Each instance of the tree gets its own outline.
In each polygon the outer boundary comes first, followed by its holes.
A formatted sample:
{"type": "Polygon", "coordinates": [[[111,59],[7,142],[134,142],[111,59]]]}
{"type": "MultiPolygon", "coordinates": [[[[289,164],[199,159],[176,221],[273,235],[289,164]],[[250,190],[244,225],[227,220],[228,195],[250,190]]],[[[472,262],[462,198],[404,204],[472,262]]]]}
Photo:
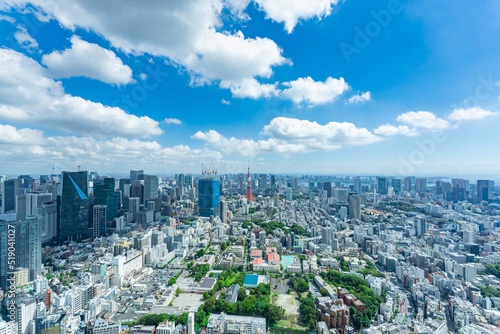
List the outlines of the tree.
{"type": "Polygon", "coordinates": [[[242,288],[239,289],[238,294],[238,301],[243,301],[246,297],[246,289],[242,287],[242,288]]]}
{"type": "Polygon", "coordinates": [[[176,292],[176,296],[179,296],[182,292],[180,288],[178,287],[177,286],[176,292]]]}
{"type": "Polygon", "coordinates": [[[328,294],[328,290],[326,288],[322,288],[321,290],[320,288],[320,292],[322,296],[327,296],[328,294]]]}
{"type": "Polygon", "coordinates": [[[227,246],[226,242],[223,242],[221,245],[222,252],[223,250],[224,252],[227,248],[227,246]]]}
{"type": "Polygon", "coordinates": [[[281,307],[274,305],[270,305],[269,310],[269,318],[270,324],[275,324],[282,319],[282,318],[284,314],[284,309],[281,307]]]}

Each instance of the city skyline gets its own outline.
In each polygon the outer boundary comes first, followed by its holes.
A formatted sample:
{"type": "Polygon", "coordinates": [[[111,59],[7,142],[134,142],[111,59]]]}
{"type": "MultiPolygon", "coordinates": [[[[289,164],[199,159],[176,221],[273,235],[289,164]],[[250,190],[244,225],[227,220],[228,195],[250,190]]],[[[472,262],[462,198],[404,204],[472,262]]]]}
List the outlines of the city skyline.
{"type": "Polygon", "coordinates": [[[6,174],[31,173],[44,169],[49,173],[54,164],[57,172],[81,168],[107,173],[121,173],[147,165],[152,173],[197,172],[201,161],[214,161],[225,174],[244,169],[249,159],[256,172],[334,174],[496,176],[500,161],[493,153],[500,136],[497,132],[500,72],[496,64],[500,51],[495,34],[500,25],[495,18],[500,14],[500,5],[493,1],[471,4],[418,2],[390,0],[369,5],[351,1],[315,1],[308,9],[297,6],[284,9],[283,4],[264,1],[221,1],[202,2],[193,0],[178,4],[168,3],[144,6],[131,3],[75,3],[73,10],[57,2],[5,1],[1,4],[0,29],[0,83],[4,88],[0,94],[0,150],[6,174]]]}

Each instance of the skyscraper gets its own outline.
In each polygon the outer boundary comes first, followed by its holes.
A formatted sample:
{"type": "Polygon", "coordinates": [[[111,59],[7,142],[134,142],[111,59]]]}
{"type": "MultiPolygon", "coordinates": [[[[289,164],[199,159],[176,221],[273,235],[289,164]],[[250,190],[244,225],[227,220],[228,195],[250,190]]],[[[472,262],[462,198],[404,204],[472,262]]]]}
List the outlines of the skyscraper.
{"type": "Polygon", "coordinates": [[[324,182],[323,186],[323,190],[326,190],[327,192],[327,198],[331,198],[332,196],[332,187],[331,182],[324,182]]]}
{"type": "Polygon", "coordinates": [[[488,180],[478,180],[477,183],[477,199],[480,201],[488,201],[489,197],[489,189],[490,181],[488,180]]]}
{"type": "Polygon", "coordinates": [[[426,190],[427,183],[427,179],[425,178],[416,178],[416,192],[419,193],[424,193],[426,190]]]}
{"type": "Polygon", "coordinates": [[[378,184],[378,193],[383,195],[387,195],[387,193],[389,185],[389,179],[386,177],[379,177],[377,178],[378,184]]]}
{"type": "Polygon", "coordinates": [[[362,194],[362,179],[360,177],[356,177],[353,182],[354,186],[354,190],[358,196],[362,194]]]}
{"type": "Polygon", "coordinates": [[[37,209],[36,214],[39,215],[40,220],[41,224],[41,233],[49,236],[54,237],[57,235],[57,225],[58,219],[57,200],[52,200],[54,201],[45,202],[39,207],[37,209]]]}
{"type": "Polygon", "coordinates": [[[144,178],[144,171],[142,170],[131,170],[130,173],[130,184],[133,185],[139,180],[143,180],[144,178]]]}
{"type": "Polygon", "coordinates": [[[361,219],[361,196],[351,194],[349,198],[349,217],[352,219],[361,219]]]}
{"type": "Polygon", "coordinates": [[[10,222],[0,221],[0,286],[5,289],[7,285],[8,273],[15,271],[8,265],[9,243],[9,235],[13,235],[8,233],[9,228],[15,230],[15,248],[14,252],[15,258],[15,268],[27,268],[29,273],[29,281],[34,280],[37,276],[41,274],[41,266],[42,262],[41,255],[41,246],[40,223],[36,216],[29,216],[26,220],[15,222],[10,222]]]}
{"type": "Polygon", "coordinates": [[[139,198],[140,198],[140,203],[143,204],[144,202],[144,187],[141,183],[137,182],[133,185],[130,188],[130,198],[134,197],[139,198]]]}
{"type": "Polygon", "coordinates": [[[102,182],[94,185],[94,189],[95,205],[105,205],[107,208],[106,213],[107,211],[106,221],[111,221],[115,218],[119,216],[120,199],[118,194],[115,191],[115,178],[105,178],[100,181],[102,182]]]}
{"type": "Polygon", "coordinates": [[[2,206],[2,213],[6,213],[10,211],[14,211],[16,208],[16,197],[19,193],[19,179],[11,179],[9,180],[5,180],[3,185],[2,206]]]}
{"type": "Polygon", "coordinates": [[[144,200],[143,204],[147,204],[146,203],[147,200],[154,199],[158,198],[158,193],[159,181],[158,176],[154,175],[144,175],[144,191],[143,200],[144,200]]]}
{"type": "Polygon", "coordinates": [[[200,216],[207,217],[216,215],[218,206],[220,201],[220,181],[213,179],[199,179],[198,183],[199,191],[198,195],[199,197],[199,201],[198,203],[200,216]]]}
{"type": "Polygon", "coordinates": [[[94,238],[102,236],[107,236],[107,218],[106,220],[107,214],[107,206],[105,205],[94,205],[92,210],[93,232],[93,236],[94,238]]]}
{"type": "Polygon", "coordinates": [[[270,177],[270,181],[271,189],[274,189],[276,186],[276,177],[275,175],[271,175],[270,177]]]}
{"type": "Polygon", "coordinates": [[[404,186],[403,190],[406,192],[410,192],[412,189],[412,177],[405,177],[404,180],[404,186]]]}
{"type": "Polygon", "coordinates": [[[400,178],[396,178],[392,180],[392,186],[396,194],[397,194],[401,193],[402,189],[402,180],[400,178]]]}
{"type": "Polygon", "coordinates": [[[88,187],[88,171],[81,171],[79,172],[62,172],[61,178],[62,182],[62,194],[60,198],[60,220],[57,233],[59,243],[66,241],[89,237],[92,235],[89,225],[89,210],[88,187]]]}

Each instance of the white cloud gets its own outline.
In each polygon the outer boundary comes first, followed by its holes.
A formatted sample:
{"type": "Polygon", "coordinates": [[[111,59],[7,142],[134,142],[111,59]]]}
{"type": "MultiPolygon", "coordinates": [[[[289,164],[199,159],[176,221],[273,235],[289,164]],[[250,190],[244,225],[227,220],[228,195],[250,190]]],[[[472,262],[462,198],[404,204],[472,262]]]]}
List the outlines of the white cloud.
{"type": "Polygon", "coordinates": [[[20,46],[30,52],[34,52],[38,51],[38,44],[36,40],[32,37],[30,35],[25,27],[19,26],[18,25],[17,29],[19,30],[14,33],[14,37],[20,46]]]}
{"type": "Polygon", "coordinates": [[[221,103],[227,105],[231,105],[231,102],[224,99],[223,100],[222,98],[221,103]]]}
{"type": "Polygon", "coordinates": [[[79,37],[75,35],[71,37],[71,48],[61,51],[54,51],[53,53],[44,55],[42,59],[42,63],[47,66],[52,77],[57,78],[66,78],[82,76],[89,78],[94,79],[110,84],[123,85],[133,82],[131,68],[123,63],[121,59],[112,51],[103,48],[96,44],[90,43],[83,40],[79,37]]]}
{"type": "Polygon", "coordinates": [[[394,126],[390,124],[380,125],[377,129],[372,130],[376,134],[387,136],[402,135],[409,136],[414,136],[418,134],[418,132],[416,129],[412,129],[405,125],[394,126]]]}
{"type": "Polygon", "coordinates": [[[201,132],[199,131],[192,136],[193,139],[197,139],[204,140],[209,145],[217,148],[230,155],[243,156],[247,157],[265,153],[279,153],[286,154],[307,152],[307,148],[301,144],[291,144],[284,141],[271,138],[264,140],[260,140],[256,141],[247,139],[227,138],[223,136],[215,130],[210,130],[206,132],[201,132]]]}
{"type": "Polygon", "coordinates": [[[0,14],[0,21],[6,21],[13,24],[14,22],[15,24],[15,19],[9,16],[4,15],[0,14]]]}
{"type": "Polygon", "coordinates": [[[257,99],[263,97],[267,97],[265,98],[276,96],[281,92],[276,88],[277,84],[260,84],[255,78],[249,78],[251,79],[246,79],[239,83],[236,83],[228,81],[222,81],[220,85],[223,88],[229,88],[234,97],[239,98],[250,98],[257,99]]]}
{"type": "MultiPolygon", "coordinates": [[[[218,31],[222,26],[221,13],[225,6],[238,6],[239,1],[228,3],[218,0],[155,1],[147,2],[111,0],[105,2],[93,0],[77,0],[61,5],[55,1],[41,0],[7,0],[6,3],[21,6],[31,3],[57,20],[65,27],[74,31],[77,27],[93,31],[107,39],[113,46],[131,54],[144,54],[166,57],[170,61],[186,69],[191,75],[200,77],[208,81],[223,82],[225,88],[231,88],[241,96],[254,94],[244,92],[243,81],[262,77],[268,78],[273,72],[273,67],[289,63],[282,55],[282,51],[275,42],[267,38],[245,38],[241,32],[228,33],[218,31]]],[[[241,1],[240,8],[246,4],[241,1]]]]}
{"type": "Polygon", "coordinates": [[[297,104],[304,104],[311,106],[333,102],[335,99],[349,89],[349,86],[342,77],[339,79],[329,77],[323,82],[320,81],[316,82],[310,77],[305,78],[298,78],[297,80],[283,83],[284,86],[289,87],[282,91],[282,96],[291,100],[297,104]]]}
{"type": "Polygon", "coordinates": [[[178,125],[182,123],[182,121],[176,118],[166,118],[165,121],[166,124],[176,124],[178,125]]]}
{"type": "Polygon", "coordinates": [[[14,126],[0,124],[0,144],[31,144],[39,145],[42,141],[43,135],[42,131],[26,128],[17,130],[14,126]]]}
{"type": "Polygon", "coordinates": [[[7,165],[11,162],[31,164],[30,169],[39,161],[45,168],[48,161],[53,162],[62,169],[75,168],[78,164],[85,168],[90,168],[94,167],[116,169],[127,169],[131,164],[140,165],[147,164],[149,169],[155,167],[162,171],[165,165],[172,165],[199,164],[200,159],[221,160],[222,156],[219,152],[206,149],[195,149],[182,145],[171,147],[165,147],[154,141],[144,141],[136,139],[117,138],[117,137],[106,140],[100,140],[90,137],[61,136],[51,137],[44,137],[42,131],[30,129],[20,129],[7,125],[0,125],[0,152],[4,158],[2,162],[7,165]]]}
{"type": "Polygon", "coordinates": [[[148,77],[148,75],[144,73],[141,73],[140,72],[139,77],[141,80],[146,80],[148,77]]]}
{"type": "Polygon", "coordinates": [[[436,115],[430,112],[426,111],[421,111],[415,112],[411,111],[400,115],[397,117],[397,121],[408,125],[417,128],[421,128],[431,130],[442,130],[450,127],[450,123],[443,119],[436,117],[436,115]]]}
{"type": "Polygon", "coordinates": [[[319,19],[329,16],[332,11],[332,7],[337,4],[340,0],[310,0],[306,1],[302,0],[254,0],[264,12],[265,11],[267,17],[279,23],[283,23],[288,33],[291,33],[300,19],[310,19],[315,17],[319,19]]]}
{"type": "Polygon", "coordinates": [[[345,122],[341,123],[337,122],[330,122],[322,126],[316,122],[312,122],[308,120],[301,120],[293,118],[278,117],[273,119],[270,123],[264,127],[263,134],[288,141],[295,141],[303,143],[307,143],[309,147],[321,149],[335,149],[344,146],[353,146],[370,144],[381,140],[382,139],[374,135],[365,128],[357,128],[354,124],[345,122]]]}
{"type": "Polygon", "coordinates": [[[62,84],[49,78],[45,69],[32,59],[10,49],[2,48],[0,52],[0,101],[0,119],[16,122],[31,123],[40,126],[57,128],[65,131],[101,137],[113,136],[134,137],[147,137],[161,134],[162,130],[158,127],[160,123],[146,116],[140,117],[129,114],[117,107],[110,107],[74,96],[65,93],[62,84]]]}
{"type": "Polygon", "coordinates": [[[365,145],[380,141],[383,139],[374,135],[365,128],[358,128],[352,123],[343,123],[331,122],[325,125],[321,125],[315,122],[290,118],[279,117],[274,119],[267,125],[263,128],[262,135],[270,137],[263,140],[239,139],[232,137],[228,139],[213,129],[207,132],[198,132],[191,137],[195,139],[205,140],[206,144],[220,149],[225,153],[232,155],[245,156],[253,156],[266,153],[276,153],[285,155],[303,153],[321,150],[332,150],[350,146],[365,145]]]}
{"type": "Polygon", "coordinates": [[[465,109],[455,109],[448,117],[449,119],[457,121],[479,120],[490,116],[498,115],[500,113],[498,112],[493,112],[485,110],[479,107],[471,107],[473,108],[465,109]]]}
{"type": "Polygon", "coordinates": [[[369,101],[371,100],[371,93],[368,91],[363,93],[351,96],[348,100],[348,103],[359,103],[369,101]]]}

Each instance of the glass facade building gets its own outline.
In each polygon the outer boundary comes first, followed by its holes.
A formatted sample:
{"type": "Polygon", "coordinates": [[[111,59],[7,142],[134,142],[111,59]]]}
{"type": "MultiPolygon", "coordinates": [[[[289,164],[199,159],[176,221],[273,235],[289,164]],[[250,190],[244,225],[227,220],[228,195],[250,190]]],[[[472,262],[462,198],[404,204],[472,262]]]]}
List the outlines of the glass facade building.
{"type": "Polygon", "coordinates": [[[111,221],[115,218],[119,216],[119,212],[120,200],[119,195],[115,191],[115,178],[104,178],[103,183],[95,184],[94,189],[95,205],[105,205],[107,208],[106,221],[111,221]]]}
{"type": "Polygon", "coordinates": [[[199,191],[199,212],[200,216],[205,217],[216,216],[217,210],[220,200],[220,181],[212,179],[200,179],[198,183],[199,191]]]}
{"type": "Polygon", "coordinates": [[[57,234],[59,243],[66,241],[74,240],[91,237],[92,233],[90,228],[89,211],[88,186],[88,171],[81,171],[79,172],[62,172],[61,178],[62,182],[62,193],[60,199],[60,214],[57,234]]]}
{"type": "Polygon", "coordinates": [[[15,271],[8,264],[9,242],[8,236],[9,224],[11,230],[15,230],[15,245],[10,245],[14,248],[15,260],[15,268],[27,268],[29,273],[29,281],[34,280],[41,272],[42,257],[41,254],[41,225],[36,216],[29,216],[26,220],[15,222],[10,222],[0,221],[0,286],[5,289],[7,285],[8,273],[15,271]]]}

